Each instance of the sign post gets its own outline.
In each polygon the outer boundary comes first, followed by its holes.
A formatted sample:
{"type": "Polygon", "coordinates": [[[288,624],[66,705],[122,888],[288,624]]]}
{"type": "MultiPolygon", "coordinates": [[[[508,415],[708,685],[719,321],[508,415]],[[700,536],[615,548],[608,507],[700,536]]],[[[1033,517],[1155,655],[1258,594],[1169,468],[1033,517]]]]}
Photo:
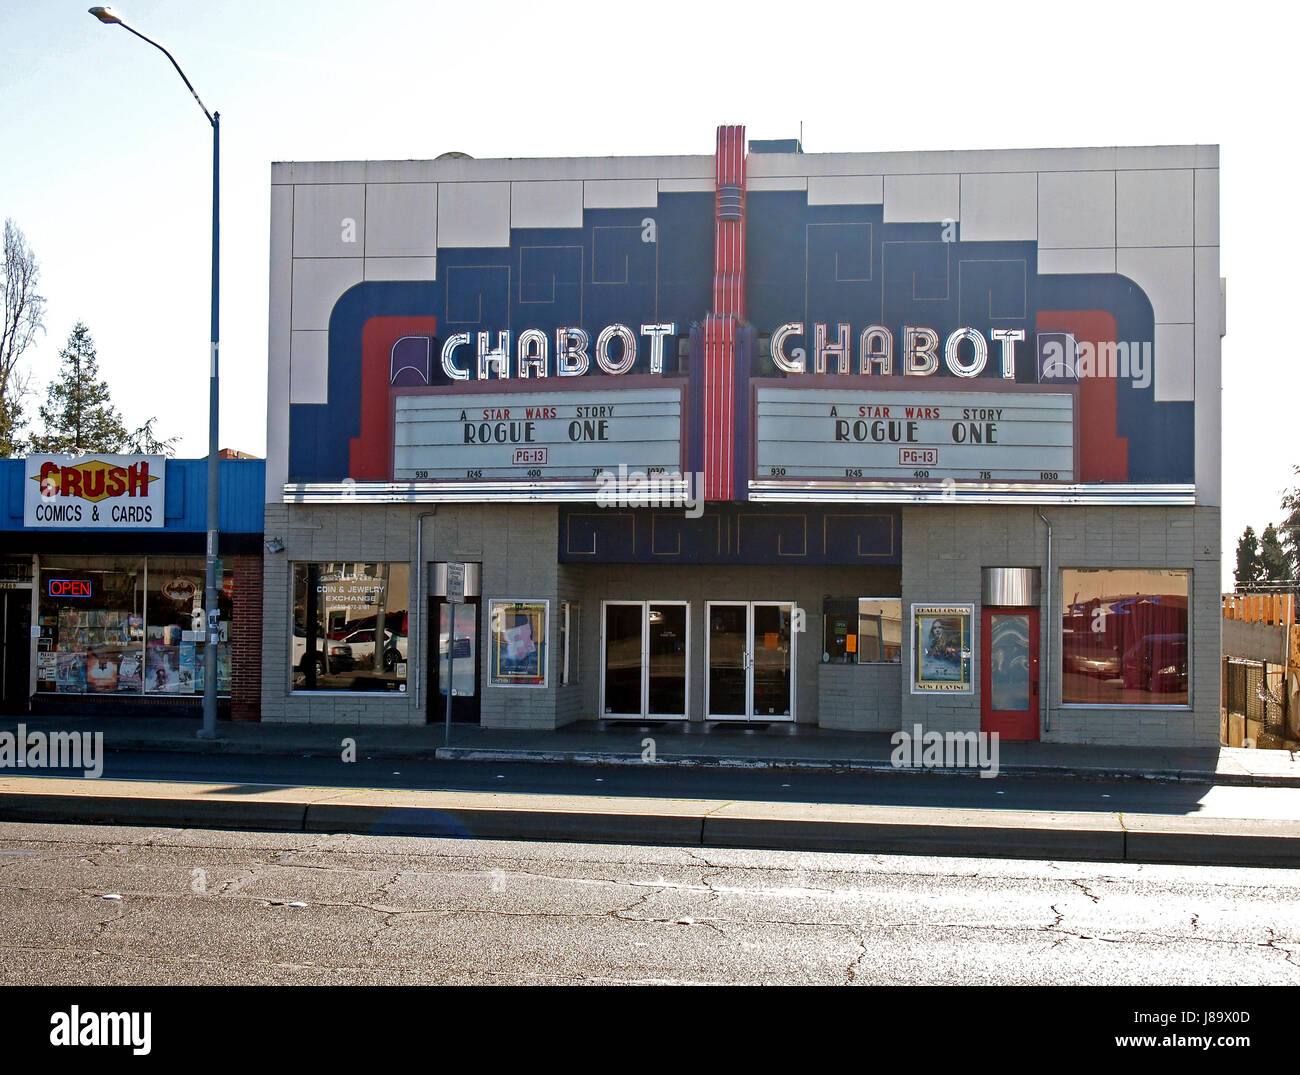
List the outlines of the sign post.
{"type": "Polygon", "coordinates": [[[452,702],[454,691],[453,683],[456,630],[456,615],[458,607],[464,601],[465,591],[465,564],[460,562],[449,562],[446,566],[446,601],[449,607],[448,659],[446,686],[445,730],[444,745],[450,746],[450,737],[452,702]]]}

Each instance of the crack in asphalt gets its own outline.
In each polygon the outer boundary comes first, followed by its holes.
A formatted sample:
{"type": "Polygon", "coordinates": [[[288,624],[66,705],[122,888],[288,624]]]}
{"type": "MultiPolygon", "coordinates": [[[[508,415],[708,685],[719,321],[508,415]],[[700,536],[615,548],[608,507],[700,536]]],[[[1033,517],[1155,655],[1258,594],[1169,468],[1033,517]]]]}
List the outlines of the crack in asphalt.
{"type": "Polygon", "coordinates": [[[851,984],[856,980],[859,966],[868,954],[865,937],[862,930],[851,926],[846,926],[859,945],[859,953],[846,969],[846,984],[851,984]]]}

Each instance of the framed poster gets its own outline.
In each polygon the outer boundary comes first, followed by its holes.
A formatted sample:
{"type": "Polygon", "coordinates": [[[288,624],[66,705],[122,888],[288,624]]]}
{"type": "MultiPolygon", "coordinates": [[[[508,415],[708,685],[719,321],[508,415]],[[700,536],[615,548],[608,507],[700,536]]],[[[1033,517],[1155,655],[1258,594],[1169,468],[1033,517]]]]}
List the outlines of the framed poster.
{"type": "Polygon", "coordinates": [[[490,686],[547,687],[547,638],[550,601],[493,599],[489,601],[490,657],[490,686]]]}
{"type": "Polygon", "coordinates": [[[912,604],[912,664],[911,693],[973,693],[973,604],[912,604]]]}

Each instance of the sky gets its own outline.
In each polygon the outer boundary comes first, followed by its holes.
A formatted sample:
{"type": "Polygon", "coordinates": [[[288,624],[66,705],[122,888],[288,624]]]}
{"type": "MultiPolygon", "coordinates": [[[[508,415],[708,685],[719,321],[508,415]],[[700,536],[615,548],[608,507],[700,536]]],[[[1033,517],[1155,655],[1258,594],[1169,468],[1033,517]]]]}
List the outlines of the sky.
{"type": "MultiPolygon", "coordinates": [[[[1292,308],[1283,293],[1300,153],[1293,131],[1296,11],[1290,5],[1127,2],[1061,6],[1039,3],[730,3],[666,0],[649,5],[482,0],[466,4],[324,0],[124,0],[118,14],[172,51],[209,108],[221,112],[221,445],[261,455],[265,452],[269,198],[271,161],[428,159],[453,149],[478,157],[712,154],[716,125],[743,122],[751,139],[801,137],[808,153],[1216,143],[1221,147],[1221,272],[1228,280],[1228,333],[1223,342],[1224,582],[1230,589],[1234,544],[1246,526],[1281,521],[1280,497],[1297,480],[1299,371],[1276,311],[1292,308]]],[[[21,226],[41,263],[47,332],[26,355],[33,417],[76,320],[90,327],[104,376],[131,429],[156,416],[156,432],[180,438],[177,455],[206,453],[212,129],[162,54],[119,27],[100,25],[83,2],[0,0],[0,214],[21,226]]]]}

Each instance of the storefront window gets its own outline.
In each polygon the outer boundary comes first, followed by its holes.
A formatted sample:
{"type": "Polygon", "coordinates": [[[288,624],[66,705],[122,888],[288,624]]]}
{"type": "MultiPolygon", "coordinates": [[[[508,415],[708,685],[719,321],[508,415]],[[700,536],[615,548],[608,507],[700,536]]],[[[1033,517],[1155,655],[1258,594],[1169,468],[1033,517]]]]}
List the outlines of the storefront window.
{"type": "MultiPolygon", "coordinates": [[[[197,557],[86,558],[54,556],[42,559],[37,616],[37,690],[81,694],[203,693],[204,560],[197,557]]],[[[232,578],[226,573],[219,594],[219,693],[230,693],[229,628],[232,578]]]]}
{"type": "Polygon", "coordinates": [[[405,692],[408,666],[408,625],[409,565],[405,563],[347,561],[294,564],[294,620],[290,642],[294,690],[405,692]]]}
{"type": "Polygon", "coordinates": [[[1066,570],[1062,572],[1063,596],[1062,637],[1062,700],[1064,704],[1151,705],[1186,705],[1189,697],[1189,657],[1188,614],[1189,572],[1182,570],[1066,570]]]}
{"type": "MultiPolygon", "coordinates": [[[[145,692],[188,695],[203,693],[206,648],[204,627],[205,563],[201,558],[149,557],[149,585],[146,630],[145,692]]],[[[232,581],[227,573],[218,590],[219,625],[218,664],[218,692],[228,692],[230,688],[229,624],[231,612],[230,588],[232,581]]]]}
{"type": "Polygon", "coordinates": [[[902,607],[900,598],[828,598],[824,603],[824,662],[839,664],[899,663],[901,659],[902,607]]]}

